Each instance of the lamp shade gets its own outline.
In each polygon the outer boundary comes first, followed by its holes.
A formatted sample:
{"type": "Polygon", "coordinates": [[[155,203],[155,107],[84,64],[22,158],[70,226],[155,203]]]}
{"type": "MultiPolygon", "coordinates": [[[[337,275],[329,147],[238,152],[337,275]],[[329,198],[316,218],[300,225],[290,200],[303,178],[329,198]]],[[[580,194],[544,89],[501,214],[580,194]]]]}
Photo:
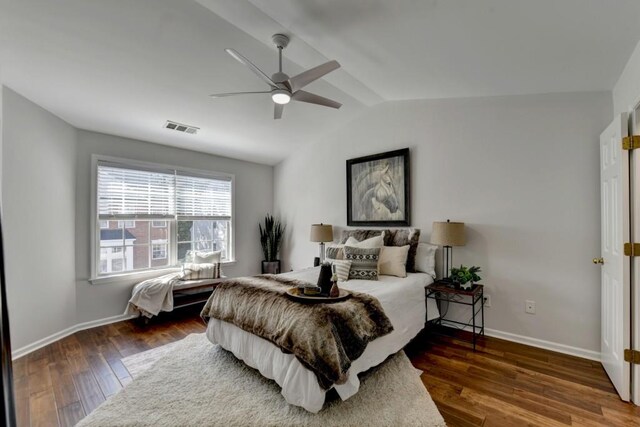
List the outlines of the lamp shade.
{"type": "Polygon", "coordinates": [[[464,223],[458,222],[450,222],[433,222],[431,238],[431,243],[436,245],[447,246],[465,246],[465,232],[464,223]]]}
{"type": "Polygon", "coordinates": [[[333,232],[332,225],[327,225],[322,223],[320,224],[312,224],[311,228],[310,237],[310,241],[315,242],[329,242],[333,241],[333,232]]]}

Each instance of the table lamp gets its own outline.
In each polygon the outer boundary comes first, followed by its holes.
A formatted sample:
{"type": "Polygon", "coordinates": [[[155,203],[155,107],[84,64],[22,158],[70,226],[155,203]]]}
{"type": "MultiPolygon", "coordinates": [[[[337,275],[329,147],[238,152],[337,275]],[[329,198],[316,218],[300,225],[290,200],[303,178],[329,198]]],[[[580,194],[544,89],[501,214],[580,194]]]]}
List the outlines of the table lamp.
{"type": "Polygon", "coordinates": [[[332,225],[321,224],[312,224],[311,228],[310,237],[310,241],[315,242],[319,242],[320,246],[320,264],[324,263],[325,255],[325,242],[329,242],[333,241],[333,232],[332,225]]]}
{"type": "Polygon", "coordinates": [[[448,279],[452,265],[452,250],[453,246],[465,246],[465,234],[464,223],[460,222],[451,222],[448,220],[445,222],[433,222],[431,238],[431,243],[437,245],[443,246],[444,273],[443,276],[448,279]]]}

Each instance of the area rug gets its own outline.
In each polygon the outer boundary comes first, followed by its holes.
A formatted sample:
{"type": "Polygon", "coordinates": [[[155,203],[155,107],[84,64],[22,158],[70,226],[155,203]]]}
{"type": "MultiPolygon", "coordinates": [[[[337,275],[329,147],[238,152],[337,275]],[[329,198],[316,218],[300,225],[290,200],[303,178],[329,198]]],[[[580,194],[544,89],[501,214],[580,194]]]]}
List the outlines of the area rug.
{"type": "Polygon", "coordinates": [[[402,351],[391,357],[384,363],[361,376],[361,387],[359,393],[347,400],[331,399],[317,415],[286,403],[277,384],[265,378],[219,346],[211,344],[203,334],[193,334],[178,342],[122,359],[134,380],[117,394],[110,398],[78,424],[78,426],[331,426],[447,426],[420,379],[419,374],[402,351]]]}

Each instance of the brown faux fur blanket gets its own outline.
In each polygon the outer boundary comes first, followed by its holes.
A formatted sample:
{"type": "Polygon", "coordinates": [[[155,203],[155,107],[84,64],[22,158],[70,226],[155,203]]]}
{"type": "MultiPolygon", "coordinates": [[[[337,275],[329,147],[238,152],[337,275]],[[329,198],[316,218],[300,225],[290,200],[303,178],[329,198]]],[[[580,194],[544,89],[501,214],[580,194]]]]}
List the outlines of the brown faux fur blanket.
{"type": "Polygon", "coordinates": [[[305,304],[290,300],[285,294],[286,289],[306,283],[273,275],[227,279],[216,287],[201,313],[204,320],[214,318],[225,321],[271,342],[287,353],[291,353],[305,366],[315,373],[322,388],[326,390],[334,384],[345,383],[351,363],[361,355],[370,341],[390,333],[393,329],[378,300],[368,294],[352,292],[352,297],[344,301],[327,304],[305,304]]]}

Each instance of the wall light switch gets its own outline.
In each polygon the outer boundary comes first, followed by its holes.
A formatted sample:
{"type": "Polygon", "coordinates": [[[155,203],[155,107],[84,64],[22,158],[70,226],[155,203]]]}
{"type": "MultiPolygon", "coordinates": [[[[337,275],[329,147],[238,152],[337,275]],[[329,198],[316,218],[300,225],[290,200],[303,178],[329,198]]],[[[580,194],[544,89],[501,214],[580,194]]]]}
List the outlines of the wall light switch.
{"type": "Polygon", "coordinates": [[[535,314],[536,312],[536,305],[535,301],[531,300],[526,300],[525,303],[525,312],[531,314],[535,314]]]}

